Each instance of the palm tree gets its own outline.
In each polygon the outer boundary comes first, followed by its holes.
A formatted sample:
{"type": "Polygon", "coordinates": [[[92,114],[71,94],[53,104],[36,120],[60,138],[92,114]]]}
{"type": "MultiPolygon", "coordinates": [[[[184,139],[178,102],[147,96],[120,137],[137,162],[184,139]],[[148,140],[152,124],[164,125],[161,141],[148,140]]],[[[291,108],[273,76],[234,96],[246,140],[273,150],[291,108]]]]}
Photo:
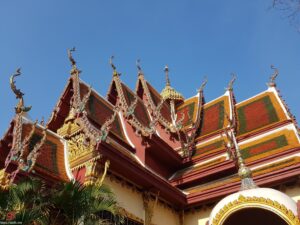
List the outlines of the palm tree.
{"type": "Polygon", "coordinates": [[[122,219],[119,215],[119,209],[114,195],[109,187],[105,185],[91,184],[86,186],[82,184],[77,181],[72,181],[70,182],[61,184],[56,188],[52,194],[51,202],[54,207],[56,213],[50,220],[50,224],[67,224],[71,225],[92,224],[103,224],[108,221],[106,221],[101,218],[101,212],[105,211],[111,213],[117,220],[122,221],[122,219]]]}
{"type": "Polygon", "coordinates": [[[1,213],[0,216],[0,220],[7,220],[7,214],[11,212],[14,213],[14,221],[22,222],[22,224],[34,224],[32,223],[41,224],[46,224],[49,216],[50,209],[50,205],[48,201],[49,196],[46,191],[46,187],[44,182],[38,179],[34,178],[26,179],[28,178],[20,180],[17,185],[15,184],[11,185],[8,190],[4,190],[0,191],[0,209],[1,213]]]}
{"type": "Polygon", "coordinates": [[[108,224],[101,216],[103,212],[107,212],[114,216],[114,223],[116,224],[123,221],[123,217],[119,215],[119,208],[114,195],[109,187],[105,185],[97,183],[88,185],[86,186],[75,180],[50,187],[45,185],[45,182],[36,178],[29,178],[20,180],[17,185],[15,184],[9,187],[9,189],[0,191],[0,221],[6,220],[7,213],[11,212],[15,213],[14,221],[21,222],[25,225],[61,225],[59,224],[70,225],[97,224],[108,224]]]}

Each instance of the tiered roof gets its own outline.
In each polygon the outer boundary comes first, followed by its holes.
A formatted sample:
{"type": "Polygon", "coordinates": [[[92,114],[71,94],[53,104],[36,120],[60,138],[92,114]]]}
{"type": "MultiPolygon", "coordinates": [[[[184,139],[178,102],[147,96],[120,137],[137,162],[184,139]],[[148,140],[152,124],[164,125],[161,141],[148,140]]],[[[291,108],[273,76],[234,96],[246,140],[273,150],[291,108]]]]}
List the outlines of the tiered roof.
{"type": "Polygon", "coordinates": [[[106,99],[78,78],[80,71],[76,68],[76,64],[71,55],[72,68],[71,75],[46,127],[34,124],[35,129],[32,134],[32,123],[23,116],[21,129],[23,138],[19,139],[16,130],[16,119],[13,120],[7,133],[1,141],[0,152],[0,170],[9,168],[14,172],[20,162],[14,162],[9,156],[14,150],[15,142],[29,139],[28,146],[25,151],[28,155],[37,145],[39,154],[33,169],[37,175],[57,180],[71,179],[68,169],[70,165],[73,172],[84,174],[88,171],[86,163],[101,159],[111,161],[110,172],[143,189],[150,189],[154,192],[160,191],[160,197],[179,208],[187,208],[214,201],[238,189],[240,181],[237,165],[237,156],[226,130],[231,130],[235,136],[242,157],[247,165],[252,169],[254,180],[261,186],[272,186],[289,181],[293,181],[294,177],[300,175],[300,141],[297,127],[286,106],[279,95],[274,82],[266,91],[237,104],[232,89],[233,79],[223,95],[209,102],[204,101],[204,82],[196,95],[188,99],[162,96],[146,79],[140,68],[135,92],[129,89],[121,80],[116,68],[112,63],[113,77],[106,99]],[[82,152],[72,152],[68,148],[76,135],[81,135],[79,141],[85,146],[82,152]],[[69,160],[66,160],[66,151],[70,152],[69,160]],[[14,166],[8,167],[7,159],[14,166]],[[44,136],[43,144],[40,143],[44,136]]]}

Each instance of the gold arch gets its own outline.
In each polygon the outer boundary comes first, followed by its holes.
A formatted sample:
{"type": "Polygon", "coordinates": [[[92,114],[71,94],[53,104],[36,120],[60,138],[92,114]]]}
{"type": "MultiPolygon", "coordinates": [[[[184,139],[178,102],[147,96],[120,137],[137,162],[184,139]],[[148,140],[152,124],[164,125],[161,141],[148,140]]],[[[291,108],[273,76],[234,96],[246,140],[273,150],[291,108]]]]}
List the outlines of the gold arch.
{"type": "Polygon", "coordinates": [[[287,207],[280,203],[267,198],[259,197],[246,197],[242,195],[240,195],[237,199],[225,205],[217,214],[213,219],[212,224],[213,225],[223,225],[223,224],[228,217],[233,213],[239,210],[247,208],[260,208],[271,211],[280,217],[289,225],[300,225],[300,223],[299,219],[291,210],[287,209],[287,207]]]}

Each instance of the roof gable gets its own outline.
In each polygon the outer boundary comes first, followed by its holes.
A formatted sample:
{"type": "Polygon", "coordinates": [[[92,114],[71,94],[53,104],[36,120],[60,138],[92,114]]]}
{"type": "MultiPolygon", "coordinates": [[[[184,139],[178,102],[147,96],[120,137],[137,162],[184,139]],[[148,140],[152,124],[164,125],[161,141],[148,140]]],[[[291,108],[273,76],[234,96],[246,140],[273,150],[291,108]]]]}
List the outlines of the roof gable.
{"type": "Polygon", "coordinates": [[[267,91],[236,105],[237,116],[238,120],[238,127],[237,132],[239,136],[247,134],[251,132],[259,130],[265,127],[268,127],[272,125],[288,119],[288,118],[283,109],[278,99],[273,91],[267,91]]]}
{"type": "MultiPolygon", "coordinates": [[[[92,90],[86,105],[85,108],[86,109],[88,118],[90,119],[92,123],[96,125],[98,128],[106,122],[114,113],[113,105],[107,101],[96,92],[92,90]]],[[[126,142],[127,142],[122,126],[119,116],[118,115],[112,123],[110,132],[111,132],[116,136],[122,140],[126,142]]],[[[89,87],[81,81],[80,86],[80,93],[82,99],[88,92],[89,87]]]]}

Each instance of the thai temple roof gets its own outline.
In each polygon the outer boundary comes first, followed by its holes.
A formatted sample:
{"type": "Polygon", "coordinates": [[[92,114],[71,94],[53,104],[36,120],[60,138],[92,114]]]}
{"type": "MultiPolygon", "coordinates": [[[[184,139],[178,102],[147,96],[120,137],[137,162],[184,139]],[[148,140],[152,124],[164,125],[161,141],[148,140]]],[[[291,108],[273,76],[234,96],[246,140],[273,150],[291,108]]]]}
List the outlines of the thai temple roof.
{"type": "MultiPolygon", "coordinates": [[[[0,151],[0,169],[7,174],[6,181],[13,182],[12,176],[21,176],[26,173],[33,173],[38,176],[52,178],[49,180],[65,180],[72,179],[75,173],[85,174],[88,162],[97,162],[110,161],[110,172],[141,188],[149,189],[160,192],[160,198],[177,208],[187,209],[204,204],[214,203],[227,195],[240,191],[241,179],[239,175],[238,157],[242,158],[244,166],[251,169],[253,181],[260,187],[273,187],[283,182],[288,182],[300,175],[300,141],[297,123],[279,94],[274,79],[265,91],[241,102],[237,103],[233,89],[234,78],[224,94],[208,103],[204,99],[204,91],[205,81],[195,95],[186,99],[170,85],[168,67],[166,67],[166,86],[160,94],[146,79],[139,65],[136,90],[132,91],[127,85],[122,82],[115,66],[112,62],[113,74],[107,97],[103,97],[79,78],[80,71],[76,68],[76,63],[72,61],[71,75],[60,97],[46,126],[31,122],[18,111],[7,132],[1,140],[0,151]],[[30,165],[28,160],[22,161],[34,150],[36,153],[34,163],[30,165]],[[21,153],[15,152],[17,144],[27,145],[21,153]],[[237,145],[231,144],[233,136],[237,145]],[[76,142],[79,148],[73,148],[76,142]]],[[[86,179],[92,179],[87,174],[86,179]]]]}

